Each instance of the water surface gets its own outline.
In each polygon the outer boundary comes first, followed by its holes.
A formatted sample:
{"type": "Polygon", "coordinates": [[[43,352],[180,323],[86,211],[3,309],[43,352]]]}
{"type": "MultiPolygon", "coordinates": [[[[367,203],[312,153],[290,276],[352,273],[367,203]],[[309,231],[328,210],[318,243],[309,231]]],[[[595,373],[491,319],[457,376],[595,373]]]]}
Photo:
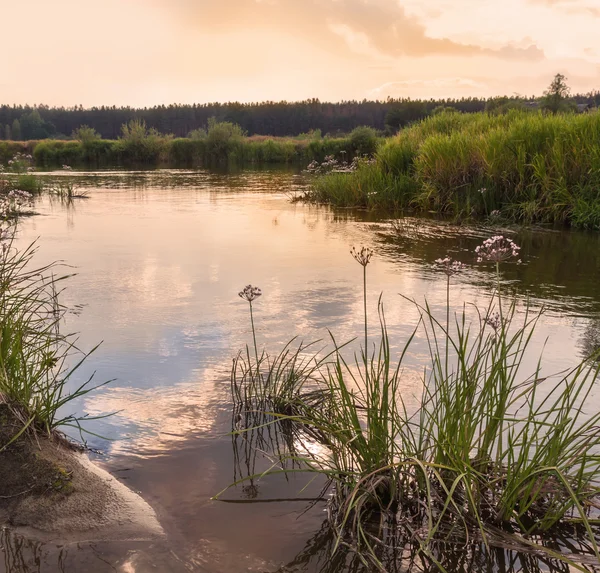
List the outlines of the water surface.
{"type": "MultiPolygon", "coordinates": [[[[201,571],[210,573],[321,571],[320,550],[328,541],[319,533],[325,516],[322,502],[307,510],[306,498],[319,497],[322,484],[314,482],[306,490],[307,477],[263,479],[252,492],[239,486],[226,493],[226,500],[254,503],[221,503],[209,499],[234,480],[229,372],[233,355],[252,339],[246,304],[236,294],[248,282],[261,287],[264,294],[255,304],[258,344],[274,353],[295,334],[304,341],[327,339],[329,328],[340,342],[362,335],[362,270],[348,253],[351,245],[372,247],[376,253],[369,268],[368,294],[371,317],[375,317],[378,297],[382,292],[392,346],[399,350],[419,320],[414,305],[401,296],[425,300],[443,317],[447,279],[432,263],[448,253],[470,267],[452,281],[451,304],[457,310],[465,303],[486,307],[494,286],[493,268],[475,264],[474,247],[499,229],[454,226],[442,221],[408,218],[395,225],[388,216],[292,203],[289,197],[307,184],[301,175],[283,172],[245,172],[234,174],[160,171],[94,173],[65,175],[87,190],[90,197],[68,204],[46,196],[35,203],[39,215],[23,221],[18,239],[22,245],[38,239],[40,263],[60,259],[77,270],[62,298],[73,310],[65,328],[80,332],[79,346],[89,349],[103,341],[78,374],[75,384],[95,372],[96,381],[115,379],[106,388],[76,403],[80,414],[95,416],[116,412],[112,417],[89,422],[87,428],[111,441],[88,436],[88,443],[101,452],[97,461],[143,496],[156,510],[169,538],[168,544],[104,543],[84,546],[42,545],[4,535],[4,571],[85,571],[94,572],[201,571]]],[[[544,371],[555,372],[573,364],[600,345],[600,237],[596,234],[541,229],[517,231],[515,240],[522,246],[522,265],[508,264],[503,268],[504,290],[535,309],[545,309],[532,345],[531,368],[545,345],[544,371]]],[[[416,403],[427,346],[421,336],[409,354],[403,390],[407,401],[416,403]]],[[[517,559],[516,566],[496,563],[490,570],[520,570],[524,565],[517,559]]],[[[591,408],[600,403],[597,391],[591,408]]]]}

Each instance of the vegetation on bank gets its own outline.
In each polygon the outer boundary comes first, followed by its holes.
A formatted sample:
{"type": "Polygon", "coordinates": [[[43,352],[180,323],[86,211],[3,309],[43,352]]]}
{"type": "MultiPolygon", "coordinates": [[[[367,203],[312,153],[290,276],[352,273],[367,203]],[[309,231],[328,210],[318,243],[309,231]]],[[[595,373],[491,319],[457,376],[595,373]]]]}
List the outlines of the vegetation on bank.
{"type": "Polygon", "coordinates": [[[563,223],[582,228],[600,229],[600,113],[572,114],[525,113],[513,110],[505,115],[441,113],[404,130],[380,146],[373,162],[362,162],[353,173],[333,171],[316,179],[305,199],[337,205],[389,209],[410,209],[443,213],[458,217],[489,217],[529,223],[563,223]]]}
{"type": "Polygon", "coordinates": [[[3,414],[0,420],[2,441],[0,452],[26,433],[40,432],[52,437],[60,426],[80,427],[81,418],[64,410],[70,403],[93,389],[91,378],[70,391],[71,379],[87,355],[78,348],[76,337],[72,334],[63,332],[63,319],[68,309],[61,304],[59,298],[63,283],[69,277],[58,264],[35,265],[36,244],[32,244],[24,248],[18,248],[14,240],[20,218],[25,215],[32,214],[33,194],[18,187],[32,178],[37,184],[30,190],[37,192],[41,190],[34,176],[24,173],[31,157],[19,155],[10,160],[9,173],[0,174],[0,404],[3,414]],[[10,424],[11,434],[8,438],[6,424],[10,424]]]}
{"type": "Polygon", "coordinates": [[[597,385],[600,368],[594,355],[555,377],[543,371],[543,357],[531,362],[530,344],[538,318],[527,308],[520,308],[502,292],[502,265],[517,259],[520,249],[509,239],[499,235],[486,240],[475,252],[478,263],[495,265],[497,283],[486,309],[468,306],[452,316],[449,307],[463,303],[452,299],[454,277],[465,270],[465,265],[447,257],[436,261],[437,268],[447,276],[446,312],[438,317],[427,303],[405,300],[416,307],[420,318],[412,335],[396,353],[387,331],[382,300],[378,302],[380,333],[375,341],[368,337],[367,269],[373,253],[367,248],[351,252],[362,268],[365,336],[359,353],[350,361],[332,336],[333,350],[326,356],[301,343],[295,351],[293,339],[275,358],[258,350],[252,305],[263,292],[250,285],[239,294],[250,306],[253,344],[235,359],[231,377],[234,408],[232,425],[239,484],[247,488],[244,494],[256,497],[261,478],[269,475],[305,472],[310,476],[322,476],[328,481],[328,529],[332,532],[331,559],[340,551],[352,551],[368,570],[397,571],[405,554],[412,554],[416,570],[430,569],[443,571],[457,553],[467,555],[497,547],[528,553],[550,563],[567,562],[573,570],[587,571],[575,555],[557,550],[552,540],[558,535],[581,541],[582,552],[589,558],[600,560],[596,537],[599,521],[595,513],[600,492],[600,414],[583,409],[597,385]],[[429,348],[418,406],[410,408],[404,379],[411,371],[403,365],[418,332],[429,348]],[[257,455],[266,458],[266,469],[256,462],[257,455]],[[525,364],[538,364],[525,373],[525,364]]]}
{"type": "Polygon", "coordinates": [[[37,167],[50,167],[64,165],[100,167],[119,166],[151,166],[200,167],[227,164],[239,165],[256,164],[296,164],[305,165],[314,160],[322,161],[329,155],[351,158],[358,154],[375,151],[380,139],[375,130],[366,127],[358,128],[346,137],[322,137],[319,131],[296,138],[282,138],[262,136],[248,137],[237,124],[226,122],[209,121],[207,128],[192,131],[187,138],[176,138],[162,135],[153,129],[148,129],[144,122],[133,121],[123,126],[121,137],[116,140],[101,139],[95,131],[85,126],[74,133],[75,141],[46,140],[25,142],[0,142],[0,163],[5,163],[17,153],[31,154],[37,167]]]}
{"type": "MultiPolygon", "coordinates": [[[[497,113],[512,109],[532,109],[553,105],[546,92],[542,98],[507,97],[415,100],[410,98],[389,98],[384,101],[344,101],[336,103],[324,102],[314,99],[298,102],[285,102],[242,103],[238,102],[159,106],[140,109],[128,107],[101,106],[87,109],[80,106],[69,108],[64,107],[0,105],[0,140],[68,139],[74,131],[83,125],[89,126],[106,139],[117,139],[121,134],[121,126],[133,120],[143,121],[151,128],[163,134],[171,134],[175,137],[185,137],[193,130],[205,128],[210,118],[239,125],[243,131],[251,135],[266,134],[279,137],[296,136],[317,130],[334,137],[365,125],[390,135],[413,122],[421,120],[444,109],[450,109],[464,113],[486,112],[497,113]]],[[[600,103],[600,91],[576,95],[569,99],[572,106],[597,107],[600,103]]],[[[560,86],[566,85],[564,76],[557,74],[560,86]]]]}

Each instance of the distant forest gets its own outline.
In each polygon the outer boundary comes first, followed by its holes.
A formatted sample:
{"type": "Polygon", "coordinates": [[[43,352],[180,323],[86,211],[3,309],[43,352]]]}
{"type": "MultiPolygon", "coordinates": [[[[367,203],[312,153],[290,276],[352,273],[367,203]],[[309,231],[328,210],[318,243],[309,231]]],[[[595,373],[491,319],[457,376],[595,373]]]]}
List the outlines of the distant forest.
{"type": "MultiPolygon", "coordinates": [[[[350,132],[357,126],[369,126],[389,134],[442,108],[451,108],[467,113],[517,106],[526,107],[536,106],[536,100],[526,100],[516,97],[502,97],[487,99],[470,98],[433,100],[391,99],[384,101],[346,101],[338,103],[327,103],[314,99],[300,102],[222,103],[159,106],[138,109],[129,107],[93,107],[88,109],[81,106],[69,108],[43,106],[0,106],[0,139],[12,140],[69,139],[74,130],[83,125],[91,127],[105,139],[115,139],[120,136],[122,125],[133,119],[145,120],[148,128],[154,128],[163,134],[172,134],[176,137],[187,137],[190,132],[206,126],[209,118],[236,123],[249,135],[296,136],[318,130],[323,134],[337,135],[350,132]]],[[[576,104],[600,107],[600,91],[584,95],[575,95],[572,99],[576,104]]]]}

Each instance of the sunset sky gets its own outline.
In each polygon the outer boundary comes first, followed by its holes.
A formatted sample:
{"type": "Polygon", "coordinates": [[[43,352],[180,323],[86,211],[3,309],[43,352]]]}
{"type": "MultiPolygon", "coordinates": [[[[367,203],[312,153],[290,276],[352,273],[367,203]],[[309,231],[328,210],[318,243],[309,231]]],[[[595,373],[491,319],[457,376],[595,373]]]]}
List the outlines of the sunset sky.
{"type": "Polygon", "coordinates": [[[64,105],[118,105],[149,106],[157,104],[223,101],[301,100],[314,97],[330,101],[408,96],[413,98],[540,94],[558,71],[566,74],[574,91],[583,92],[600,88],[600,0],[102,0],[31,0],[27,2],[0,0],[3,25],[0,40],[5,57],[0,68],[0,103],[64,105]]]}

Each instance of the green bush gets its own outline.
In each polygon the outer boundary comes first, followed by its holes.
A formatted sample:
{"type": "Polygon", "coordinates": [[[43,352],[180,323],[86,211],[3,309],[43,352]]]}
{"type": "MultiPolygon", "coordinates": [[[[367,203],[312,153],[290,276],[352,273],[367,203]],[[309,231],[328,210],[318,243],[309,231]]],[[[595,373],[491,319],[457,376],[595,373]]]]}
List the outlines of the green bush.
{"type": "Polygon", "coordinates": [[[363,126],[362,127],[358,127],[353,130],[350,135],[350,141],[352,150],[354,154],[359,156],[366,155],[371,155],[375,153],[378,145],[378,138],[377,131],[371,127],[363,126]]]}

